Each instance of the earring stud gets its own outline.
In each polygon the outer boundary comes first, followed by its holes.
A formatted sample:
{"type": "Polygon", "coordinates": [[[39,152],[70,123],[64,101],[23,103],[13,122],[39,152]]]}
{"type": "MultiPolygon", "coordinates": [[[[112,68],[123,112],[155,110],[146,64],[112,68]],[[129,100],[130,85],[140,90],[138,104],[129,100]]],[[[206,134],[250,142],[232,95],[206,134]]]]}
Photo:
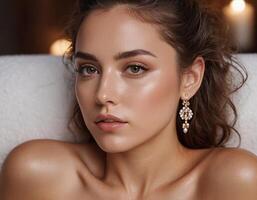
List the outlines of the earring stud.
{"type": "Polygon", "coordinates": [[[179,114],[181,119],[184,120],[185,120],[182,125],[183,132],[186,134],[188,132],[189,128],[190,124],[189,126],[188,120],[192,119],[193,115],[193,111],[189,108],[190,103],[189,100],[185,99],[186,100],[183,100],[182,104],[183,106],[180,111],[179,114]]]}

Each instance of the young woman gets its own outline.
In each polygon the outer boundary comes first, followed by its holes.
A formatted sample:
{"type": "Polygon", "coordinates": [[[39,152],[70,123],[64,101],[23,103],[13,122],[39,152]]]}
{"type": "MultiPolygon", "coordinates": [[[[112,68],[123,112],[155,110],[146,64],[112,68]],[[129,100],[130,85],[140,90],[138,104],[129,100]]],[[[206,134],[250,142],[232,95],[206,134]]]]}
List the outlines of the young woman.
{"type": "Polygon", "coordinates": [[[80,200],[190,200],[257,200],[257,156],[243,149],[224,147],[232,133],[237,133],[234,127],[236,119],[236,109],[229,95],[241,87],[245,80],[241,66],[235,61],[222,19],[195,0],[152,0],[136,1],[122,0],[118,1],[108,0],[90,1],[80,0],[67,30],[72,42],[68,58],[72,61],[75,71],[75,90],[77,102],[72,120],[78,128],[90,136],[90,140],[81,144],[47,140],[36,140],[27,142],[15,148],[6,159],[1,176],[0,200],[69,200],[73,199],[80,200]],[[241,72],[242,80],[236,88],[232,79],[231,71],[241,72]]]}

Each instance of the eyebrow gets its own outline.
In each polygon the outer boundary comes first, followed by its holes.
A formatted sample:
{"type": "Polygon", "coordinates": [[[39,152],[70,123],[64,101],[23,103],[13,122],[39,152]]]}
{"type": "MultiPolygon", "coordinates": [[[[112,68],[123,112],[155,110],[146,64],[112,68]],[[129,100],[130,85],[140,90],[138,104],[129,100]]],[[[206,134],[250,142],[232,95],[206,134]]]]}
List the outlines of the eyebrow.
{"type": "MultiPolygon", "coordinates": [[[[118,53],[118,54],[114,56],[114,60],[118,60],[127,58],[132,57],[134,57],[140,55],[148,55],[153,57],[157,57],[157,56],[150,52],[146,50],[140,49],[134,49],[136,50],[127,51],[118,53]]],[[[90,60],[97,62],[99,62],[97,58],[95,58],[97,57],[91,54],[86,52],[82,52],[78,51],[77,53],[76,51],[75,58],[80,58],[90,60]]]]}

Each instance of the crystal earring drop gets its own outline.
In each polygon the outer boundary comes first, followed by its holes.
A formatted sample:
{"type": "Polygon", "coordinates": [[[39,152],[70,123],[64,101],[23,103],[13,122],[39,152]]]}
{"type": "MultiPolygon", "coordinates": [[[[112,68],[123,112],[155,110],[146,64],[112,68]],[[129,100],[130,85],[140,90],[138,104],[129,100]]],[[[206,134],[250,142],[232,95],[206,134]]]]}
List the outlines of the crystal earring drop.
{"type": "Polygon", "coordinates": [[[186,134],[187,133],[189,129],[189,125],[188,120],[190,120],[192,118],[193,114],[192,110],[189,107],[190,104],[188,100],[186,98],[185,101],[184,99],[182,103],[183,107],[180,110],[179,114],[181,119],[184,120],[185,120],[182,125],[183,132],[186,134]]]}

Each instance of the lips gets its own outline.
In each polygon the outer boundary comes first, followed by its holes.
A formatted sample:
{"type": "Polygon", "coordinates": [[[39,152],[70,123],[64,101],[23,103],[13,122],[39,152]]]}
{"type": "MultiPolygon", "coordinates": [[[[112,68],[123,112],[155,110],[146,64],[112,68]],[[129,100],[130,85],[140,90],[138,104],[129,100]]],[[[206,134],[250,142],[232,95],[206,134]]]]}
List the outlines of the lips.
{"type": "Polygon", "coordinates": [[[128,122],[116,116],[108,114],[106,115],[101,114],[99,115],[98,115],[95,121],[96,124],[98,128],[99,128],[103,131],[108,132],[113,132],[118,129],[126,125],[127,123],[128,122]]]}
{"type": "Polygon", "coordinates": [[[124,123],[128,122],[116,116],[108,114],[107,115],[101,114],[99,115],[98,115],[95,121],[95,123],[103,122],[108,123],[121,122],[119,123],[124,123]]]}
{"type": "Polygon", "coordinates": [[[99,122],[95,124],[98,125],[96,126],[102,130],[102,131],[107,132],[113,132],[120,128],[124,127],[127,123],[123,122],[99,122]]]}

